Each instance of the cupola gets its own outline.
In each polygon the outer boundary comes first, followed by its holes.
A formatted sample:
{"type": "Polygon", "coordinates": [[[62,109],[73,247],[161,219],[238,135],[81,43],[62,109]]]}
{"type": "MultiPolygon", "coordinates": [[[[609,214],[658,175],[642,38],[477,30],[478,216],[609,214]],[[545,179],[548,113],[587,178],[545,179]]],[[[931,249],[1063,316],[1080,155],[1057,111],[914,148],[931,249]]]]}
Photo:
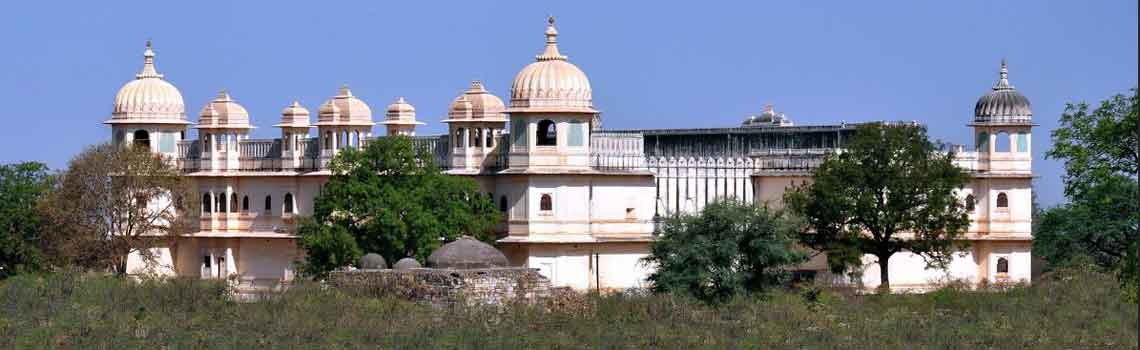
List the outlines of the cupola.
{"type": "Polygon", "coordinates": [[[566,56],[560,53],[557,40],[558,33],[554,26],[554,17],[548,17],[548,26],[545,33],[546,43],[544,51],[536,57],[536,61],[523,68],[513,80],[511,88],[510,112],[574,112],[597,113],[592,104],[592,91],[586,74],[576,66],[568,62],[566,56]]]}
{"type": "Polygon", "coordinates": [[[975,106],[975,123],[1026,123],[1031,122],[1032,116],[1031,106],[1029,100],[1012,86],[1008,79],[1008,68],[1004,58],[1001,63],[998,80],[989,92],[979,98],[975,106]]]}
{"type": "Polygon", "coordinates": [[[144,66],[134,79],[121,87],[115,97],[111,119],[104,123],[111,124],[133,123],[150,124],[190,124],[186,119],[184,102],[179,90],[172,84],[165,80],[163,75],[156,70],[154,59],[155,55],[150,40],[147,40],[144,55],[144,66]]]}

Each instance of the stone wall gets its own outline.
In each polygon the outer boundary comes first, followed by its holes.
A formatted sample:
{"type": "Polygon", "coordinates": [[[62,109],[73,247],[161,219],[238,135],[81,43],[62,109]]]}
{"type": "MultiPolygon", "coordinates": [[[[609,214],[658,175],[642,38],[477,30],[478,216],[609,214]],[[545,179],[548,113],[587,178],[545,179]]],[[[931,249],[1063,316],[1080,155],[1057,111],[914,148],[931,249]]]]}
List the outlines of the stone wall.
{"type": "Polygon", "coordinates": [[[533,302],[548,295],[551,291],[550,281],[533,269],[520,267],[505,267],[501,268],[467,269],[443,269],[421,268],[402,270],[359,270],[334,272],[329,279],[330,285],[349,294],[379,297],[394,297],[411,300],[428,302],[438,306],[449,305],[458,302],[470,304],[502,304],[510,302],[533,302]]]}

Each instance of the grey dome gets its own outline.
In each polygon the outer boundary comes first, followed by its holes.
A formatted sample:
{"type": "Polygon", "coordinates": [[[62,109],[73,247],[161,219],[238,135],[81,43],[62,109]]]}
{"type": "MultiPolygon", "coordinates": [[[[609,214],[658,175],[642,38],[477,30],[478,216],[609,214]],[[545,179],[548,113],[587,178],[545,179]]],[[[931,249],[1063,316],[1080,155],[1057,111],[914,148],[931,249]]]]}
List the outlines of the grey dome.
{"type": "Polygon", "coordinates": [[[374,253],[368,253],[360,258],[360,269],[386,269],[387,267],[385,259],[381,255],[374,253]]]}
{"type": "Polygon", "coordinates": [[[469,236],[462,236],[456,241],[445,244],[430,255],[427,260],[429,267],[436,268],[465,269],[507,266],[508,262],[504,254],[492,246],[477,240],[469,236]]]}
{"type": "Polygon", "coordinates": [[[1029,100],[1012,86],[1008,80],[1008,70],[1005,62],[1003,59],[998,81],[991,91],[979,98],[975,107],[975,122],[982,123],[1022,123],[1031,121],[1032,113],[1029,100]]]}
{"type": "Polygon", "coordinates": [[[741,127],[762,127],[785,126],[791,126],[794,124],[782,113],[775,112],[772,105],[768,104],[760,115],[751,115],[744,120],[741,127]]]}
{"type": "Polygon", "coordinates": [[[416,259],[409,257],[401,259],[394,264],[393,267],[396,270],[405,270],[414,268],[418,268],[422,267],[420,263],[416,259]]]}

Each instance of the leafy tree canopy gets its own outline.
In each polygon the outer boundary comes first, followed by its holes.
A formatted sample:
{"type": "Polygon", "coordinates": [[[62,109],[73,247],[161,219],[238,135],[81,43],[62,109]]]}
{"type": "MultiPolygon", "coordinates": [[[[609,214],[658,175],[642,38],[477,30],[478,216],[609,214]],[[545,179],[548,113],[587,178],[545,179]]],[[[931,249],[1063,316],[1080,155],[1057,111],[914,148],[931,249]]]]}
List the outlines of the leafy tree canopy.
{"type": "Polygon", "coordinates": [[[414,257],[422,261],[443,242],[453,240],[462,235],[470,235],[491,243],[494,238],[492,230],[500,215],[488,195],[480,192],[474,179],[444,174],[433,162],[433,154],[427,149],[415,147],[412,139],[404,136],[391,136],[372,140],[362,150],[348,149],[341,151],[331,164],[332,175],[315,201],[313,218],[300,226],[301,244],[309,254],[305,268],[311,274],[320,275],[339,267],[355,263],[361,254],[374,252],[393,262],[405,257],[414,257]]]}
{"type": "Polygon", "coordinates": [[[844,151],[828,156],[814,174],[813,182],[802,185],[786,193],[785,201],[791,210],[804,218],[809,228],[800,238],[806,246],[826,253],[833,272],[845,272],[858,265],[863,254],[871,254],[877,257],[880,268],[882,288],[889,288],[888,260],[894,253],[908,251],[924,257],[930,267],[944,267],[960,246],[959,239],[969,224],[965,203],[955,192],[968,183],[968,175],[953,163],[953,154],[939,151],[928,138],[924,128],[916,125],[886,124],[861,124],[844,151]]]}
{"type": "Polygon", "coordinates": [[[798,225],[766,207],[745,204],[730,200],[712,203],[704,207],[699,214],[680,214],[666,219],[659,239],[652,243],[649,256],[644,259],[658,268],[649,277],[655,292],[687,294],[708,302],[721,302],[741,293],[760,291],[783,282],[788,276],[787,268],[806,260],[806,254],[796,247],[795,236],[799,229],[798,225]]]}
{"type": "Polygon", "coordinates": [[[24,163],[0,165],[0,204],[0,279],[22,272],[35,270],[41,267],[42,255],[37,246],[42,227],[42,220],[36,209],[38,201],[50,190],[52,179],[45,164],[34,162],[24,162],[24,163]]]}
{"type": "Polygon", "coordinates": [[[1068,104],[1060,119],[1061,125],[1052,132],[1054,148],[1047,153],[1047,158],[1064,160],[1066,173],[1063,177],[1066,186],[1065,193],[1073,200],[1080,200],[1083,193],[1100,184],[1113,181],[1112,177],[1119,176],[1136,179],[1138,158],[1137,117],[1139,107],[1137,103],[1140,98],[1137,88],[1132,88],[1130,96],[1119,94],[1101,102],[1100,106],[1090,112],[1088,103],[1068,104]]]}

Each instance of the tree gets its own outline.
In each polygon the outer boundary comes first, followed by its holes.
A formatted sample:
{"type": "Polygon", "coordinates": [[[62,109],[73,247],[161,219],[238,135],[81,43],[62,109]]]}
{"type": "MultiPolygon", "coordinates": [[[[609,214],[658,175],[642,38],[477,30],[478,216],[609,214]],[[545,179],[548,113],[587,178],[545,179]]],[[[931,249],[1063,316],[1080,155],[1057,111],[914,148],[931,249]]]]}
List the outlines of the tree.
{"type": "Polygon", "coordinates": [[[680,214],[666,219],[661,232],[662,236],[651,244],[650,253],[644,260],[657,268],[649,277],[654,292],[690,295],[707,302],[720,302],[745,292],[757,292],[784,282],[789,275],[787,268],[806,260],[806,254],[796,247],[796,234],[799,229],[798,225],[764,206],[750,205],[733,200],[713,202],[704,207],[699,214],[680,214]]]}
{"type": "Polygon", "coordinates": [[[1053,131],[1054,148],[1047,153],[1047,158],[1064,160],[1066,173],[1063,177],[1065,193],[1069,203],[1046,210],[1035,232],[1034,252],[1042,255],[1051,265],[1065,265],[1080,257],[1088,257],[1101,268],[1118,272],[1124,280],[1138,281],[1136,266],[1138,252],[1137,235],[1140,206],[1138,202],[1137,167],[1140,148],[1137,127],[1140,96],[1134,87],[1129,95],[1119,94],[1101,102],[1100,106],[1090,112],[1087,103],[1068,104],[1060,119],[1061,126],[1053,131]]]}
{"type": "Polygon", "coordinates": [[[109,269],[118,275],[126,274],[128,256],[133,253],[139,254],[147,263],[154,263],[156,258],[150,248],[162,243],[171,236],[187,233],[191,224],[185,215],[179,215],[197,202],[191,200],[189,180],[180,174],[173,164],[144,148],[124,147],[108,143],[89,147],[71,160],[66,171],[60,175],[54,189],[39,206],[48,226],[40,245],[55,264],[73,264],[83,268],[109,269]]]}
{"type": "Polygon", "coordinates": [[[36,162],[23,162],[25,163],[0,165],[0,205],[0,279],[22,272],[38,270],[42,264],[42,255],[37,246],[42,228],[42,220],[36,209],[38,202],[51,187],[51,178],[46,165],[36,162]]]}
{"type": "Polygon", "coordinates": [[[490,242],[495,238],[492,231],[500,215],[488,195],[480,192],[476,182],[469,178],[444,174],[433,162],[434,156],[429,150],[415,147],[411,139],[402,135],[373,139],[361,150],[345,149],[329,165],[333,174],[315,201],[313,219],[300,226],[301,244],[308,254],[305,270],[316,276],[355,261],[364,252],[380,253],[388,262],[407,257],[415,257],[422,261],[445,241],[453,240],[465,234],[490,242]]]}
{"type": "Polygon", "coordinates": [[[881,288],[890,290],[888,262],[893,254],[905,251],[924,257],[928,268],[944,268],[962,244],[959,239],[969,225],[965,202],[956,193],[968,182],[968,175],[953,163],[954,153],[940,152],[928,138],[924,126],[876,123],[861,125],[843,151],[829,155],[814,173],[814,182],[802,185],[786,193],[785,200],[790,209],[806,219],[808,230],[801,235],[802,244],[827,254],[833,272],[849,271],[866,254],[875,255],[879,264],[881,288]]]}

